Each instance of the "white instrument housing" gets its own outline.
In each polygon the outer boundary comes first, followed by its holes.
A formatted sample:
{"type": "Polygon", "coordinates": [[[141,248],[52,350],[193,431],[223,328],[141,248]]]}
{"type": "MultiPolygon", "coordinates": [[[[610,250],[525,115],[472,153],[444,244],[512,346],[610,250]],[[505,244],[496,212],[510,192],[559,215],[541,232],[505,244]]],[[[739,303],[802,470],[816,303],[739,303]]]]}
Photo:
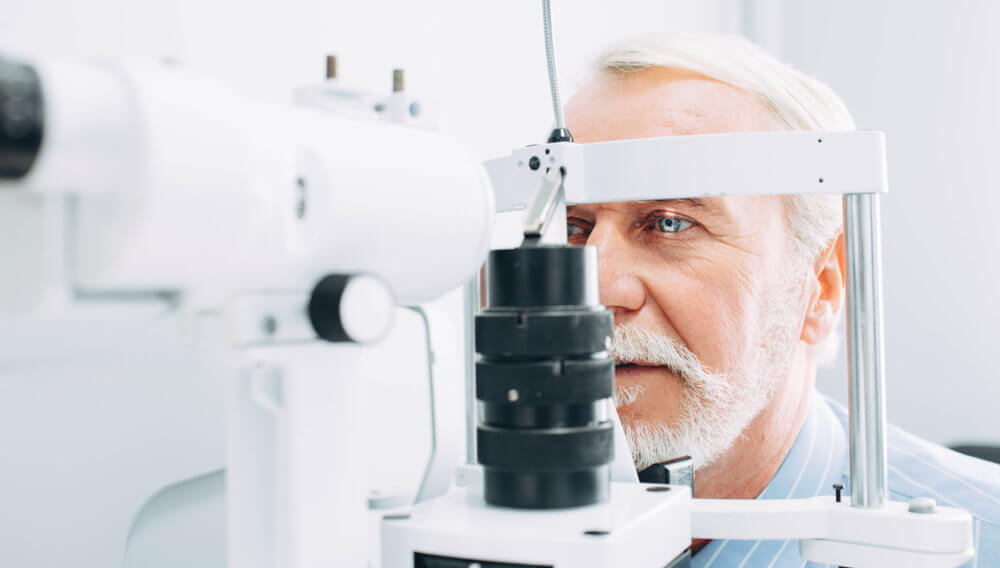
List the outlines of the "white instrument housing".
{"type": "Polygon", "coordinates": [[[386,279],[401,303],[426,301],[460,285],[473,275],[488,248],[494,210],[491,189],[481,166],[456,140],[434,131],[338,115],[314,109],[259,104],[239,97],[214,81],[169,65],[42,62],[38,67],[44,89],[48,129],[37,162],[30,173],[7,191],[76,194],[73,234],[74,285],[85,291],[197,291],[201,295],[251,289],[297,289],[308,286],[330,271],[376,273],[386,279]],[[436,255],[435,267],[426,269],[427,255],[436,255]]]}

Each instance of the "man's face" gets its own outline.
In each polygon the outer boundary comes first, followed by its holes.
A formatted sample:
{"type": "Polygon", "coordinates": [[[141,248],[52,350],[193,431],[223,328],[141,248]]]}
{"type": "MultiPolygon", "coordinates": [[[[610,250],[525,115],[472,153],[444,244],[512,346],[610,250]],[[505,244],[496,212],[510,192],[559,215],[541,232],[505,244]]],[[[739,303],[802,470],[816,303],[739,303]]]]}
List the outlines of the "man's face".
{"type": "MultiPolygon", "coordinates": [[[[738,196],[645,202],[624,202],[571,206],[567,212],[569,243],[597,246],[600,260],[602,303],[614,311],[616,331],[616,401],[639,468],[682,454],[694,454],[696,468],[705,466],[731,445],[788,374],[789,357],[804,310],[801,281],[789,276],[798,273],[790,252],[782,198],[775,196],[738,196]]],[[[567,125],[578,143],[673,135],[772,130],[773,125],[763,105],[748,93],[696,75],[659,68],[623,75],[600,74],[583,87],[566,106],[567,125]]]]}

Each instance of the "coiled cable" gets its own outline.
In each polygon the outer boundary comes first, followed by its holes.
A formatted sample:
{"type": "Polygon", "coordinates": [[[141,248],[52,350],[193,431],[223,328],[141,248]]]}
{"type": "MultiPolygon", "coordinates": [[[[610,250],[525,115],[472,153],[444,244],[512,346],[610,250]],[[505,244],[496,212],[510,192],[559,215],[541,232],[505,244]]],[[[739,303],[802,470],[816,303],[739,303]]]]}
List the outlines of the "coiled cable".
{"type": "Polygon", "coordinates": [[[561,104],[558,80],[555,62],[552,34],[551,15],[550,0],[542,0],[543,11],[544,33],[547,67],[556,129],[565,129],[565,121],[561,104]]]}

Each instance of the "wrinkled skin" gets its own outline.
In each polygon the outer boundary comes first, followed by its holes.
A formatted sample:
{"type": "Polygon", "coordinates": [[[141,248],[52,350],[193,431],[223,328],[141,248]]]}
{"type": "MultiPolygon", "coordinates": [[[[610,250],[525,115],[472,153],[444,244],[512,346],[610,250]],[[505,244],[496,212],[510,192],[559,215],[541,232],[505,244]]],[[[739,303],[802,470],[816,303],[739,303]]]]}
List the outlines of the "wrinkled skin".
{"type": "MultiPolygon", "coordinates": [[[[843,277],[840,239],[814,258],[793,262],[782,199],[777,196],[738,196],[652,202],[625,202],[572,206],[567,213],[571,243],[593,245],[599,249],[601,300],[613,312],[616,324],[627,323],[680,339],[712,371],[734,370],[760,342],[763,311],[761,298],[786,282],[792,269],[800,272],[801,282],[787,297],[794,323],[786,372],[782,373],[772,398],[733,445],[709,466],[698,471],[695,478],[695,495],[707,498],[754,498],[766,487],[792,445],[805,416],[815,376],[815,364],[810,358],[808,346],[820,342],[833,330],[843,297],[843,277]]],[[[583,86],[566,105],[567,126],[578,143],[662,136],[776,130],[765,108],[752,94],[691,73],[656,68],[623,75],[600,73],[583,86]]],[[[666,367],[640,366],[618,368],[615,385],[641,384],[645,390],[639,399],[618,409],[626,428],[637,421],[656,421],[668,424],[678,416],[682,384],[666,367]]]]}

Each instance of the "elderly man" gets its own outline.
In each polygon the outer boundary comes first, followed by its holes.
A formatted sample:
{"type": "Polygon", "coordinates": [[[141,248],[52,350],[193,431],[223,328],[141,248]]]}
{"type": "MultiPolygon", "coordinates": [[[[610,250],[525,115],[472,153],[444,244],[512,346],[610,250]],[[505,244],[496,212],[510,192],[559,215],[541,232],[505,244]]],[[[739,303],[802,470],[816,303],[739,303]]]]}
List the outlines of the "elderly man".
{"type": "MultiPolygon", "coordinates": [[[[848,482],[846,410],[813,390],[817,365],[836,348],[837,323],[845,301],[840,197],[834,196],[756,196],[610,203],[572,206],[567,211],[569,243],[593,245],[599,250],[602,302],[615,313],[616,403],[638,469],[682,455],[692,455],[695,466],[695,496],[715,498],[799,498],[832,493],[832,484],[848,482]]],[[[747,41],[732,37],[648,36],[613,46],[600,57],[598,70],[566,104],[566,124],[578,143],[661,136],[771,130],[850,130],[855,126],[843,103],[828,87],[781,63],[747,41]]],[[[976,516],[977,566],[1000,566],[1000,467],[963,456],[891,428],[889,435],[889,489],[895,501],[928,495],[941,504],[967,509],[976,516]]],[[[694,566],[804,566],[796,546],[786,541],[715,541],[695,544],[694,566]]]]}

